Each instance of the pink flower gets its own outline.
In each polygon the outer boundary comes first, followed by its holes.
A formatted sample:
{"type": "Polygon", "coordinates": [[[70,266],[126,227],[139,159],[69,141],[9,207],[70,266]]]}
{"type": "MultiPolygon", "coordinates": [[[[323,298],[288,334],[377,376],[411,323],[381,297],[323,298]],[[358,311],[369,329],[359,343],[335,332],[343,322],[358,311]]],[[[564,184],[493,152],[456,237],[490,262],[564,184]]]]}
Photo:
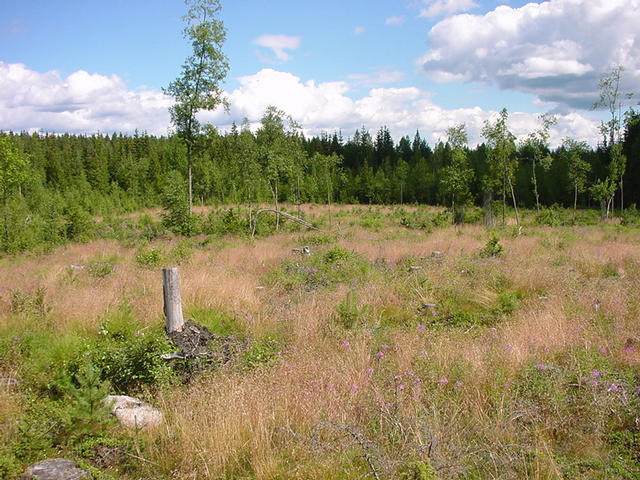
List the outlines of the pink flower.
{"type": "Polygon", "coordinates": [[[382,344],[381,347],[381,349],[386,351],[387,350],[390,348],[389,345],[385,344],[382,344]]]}
{"type": "Polygon", "coordinates": [[[375,356],[376,356],[377,359],[381,359],[384,355],[384,352],[380,351],[378,351],[375,356]]]}
{"type": "Polygon", "coordinates": [[[397,389],[400,391],[404,390],[405,386],[404,388],[404,385],[400,384],[401,385],[398,385],[397,389]]]}
{"type": "Polygon", "coordinates": [[[463,382],[458,380],[459,381],[456,381],[454,385],[459,388],[463,386],[463,382]]]}
{"type": "Polygon", "coordinates": [[[628,355],[633,354],[634,350],[633,347],[629,346],[630,347],[625,348],[624,352],[628,355]]]}
{"type": "Polygon", "coordinates": [[[350,345],[349,341],[348,340],[344,340],[343,342],[342,340],[342,345],[344,348],[348,348],[350,345]]]}
{"type": "Polygon", "coordinates": [[[592,378],[596,378],[600,377],[600,373],[598,369],[593,369],[590,374],[592,378]]]}
{"type": "Polygon", "coordinates": [[[544,368],[544,364],[542,362],[538,362],[535,366],[536,369],[539,370],[543,370],[544,368]]]}
{"type": "Polygon", "coordinates": [[[370,367],[368,368],[367,368],[366,372],[369,376],[373,375],[374,371],[374,369],[370,367]]]}
{"type": "Polygon", "coordinates": [[[619,387],[617,385],[613,384],[611,384],[607,391],[610,392],[615,392],[619,391],[619,387]]]}
{"type": "Polygon", "coordinates": [[[443,385],[447,384],[448,383],[448,379],[445,377],[443,377],[439,379],[438,382],[439,383],[443,385]]]}
{"type": "Polygon", "coordinates": [[[423,324],[419,324],[417,327],[417,328],[419,332],[423,332],[427,329],[426,328],[423,324]]]}

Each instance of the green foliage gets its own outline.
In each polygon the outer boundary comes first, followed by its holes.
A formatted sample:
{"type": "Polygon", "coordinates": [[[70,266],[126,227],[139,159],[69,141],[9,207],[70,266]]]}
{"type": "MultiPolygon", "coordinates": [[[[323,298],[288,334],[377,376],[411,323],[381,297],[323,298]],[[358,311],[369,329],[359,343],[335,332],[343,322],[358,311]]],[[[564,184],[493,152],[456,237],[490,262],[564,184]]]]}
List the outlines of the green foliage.
{"type": "Polygon", "coordinates": [[[112,262],[103,260],[91,260],[86,266],[86,270],[89,275],[96,278],[104,278],[114,272],[114,265],[112,262]]]}
{"type": "Polygon", "coordinates": [[[287,261],[280,267],[267,274],[266,283],[273,285],[279,285],[289,290],[299,287],[309,291],[342,283],[351,283],[363,278],[370,273],[370,263],[355,253],[336,245],[322,253],[313,253],[309,256],[305,256],[299,261],[287,261]]]}
{"type": "Polygon", "coordinates": [[[250,228],[248,224],[248,216],[246,216],[238,209],[229,208],[225,210],[212,210],[208,215],[203,223],[202,229],[204,233],[218,235],[246,235],[250,232],[250,228]]]}
{"type": "Polygon", "coordinates": [[[110,385],[108,381],[102,380],[102,372],[89,361],[81,365],[74,378],[75,382],[69,387],[69,395],[72,399],[74,410],[73,420],[83,425],[86,429],[91,430],[94,428],[96,423],[106,422],[109,417],[109,406],[103,403],[104,398],[110,393],[110,385]]]}
{"type": "Polygon", "coordinates": [[[482,258],[488,258],[497,257],[501,255],[504,251],[504,247],[500,244],[497,236],[492,235],[483,249],[478,252],[478,256],[482,258]]]}
{"type": "Polygon", "coordinates": [[[243,353],[240,362],[241,367],[246,370],[250,370],[262,367],[267,366],[275,360],[281,355],[281,343],[275,336],[267,336],[263,338],[254,339],[243,353]]]}
{"type": "Polygon", "coordinates": [[[164,258],[162,253],[159,249],[154,247],[148,250],[142,250],[136,255],[135,259],[137,264],[142,267],[151,268],[156,268],[163,262],[164,258]]]}
{"type": "Polygon", "coordinates": [[[430,460],[427,458],[426,460],[414,461],[407,464],[401,469],[399,479],[404,480],[439,480],[437,473],[431,464],[430,460]]]}
{"type": "Polygon", "coordinates": [[[10,307],[12,313],[17,314],[34,315],[40,317],[46,316],[50,309],[45,300],[46,288],[42,286],[38,286],[32,293],[24,293],[18,289],[11,292],[10,307]]]}
{"type": "Polygon", "coordinates": [[[196,221],[194,215],[191,214],[184,181],[178,172],[174,171],[170,173],[165,187],[162,199],[162,203],[165,210],[162,222],[165,227],[174,233],[187,236],[192,235],[196,233],[196,221]]]}
{"type": "Polygon", "coordinates": [[[357,302],[357,296],[355,290],[351,290],[347,294],[345,298],[340,302],[336,308],[339,323],[346,329],[350,329],[357,325],[362,319],[368,310],[368,305],[363,305],[362,307],[358,307],[357,302]]]}
{"type": "Polygon", "coordinates": [[[133,316],[132,310],[127,305],[123,305],[109,317],[101,326],[98,339],[90,345],[85,355],[101,372],[101,378],[105,381],[109,381],[115,392],[128,393],[133,392],[143,386],[155,386],[171,380],[172,376],[170,368],[160,357],[162,353],[169,353],[172,349],[161,327],[142,329],[133,316]]]}

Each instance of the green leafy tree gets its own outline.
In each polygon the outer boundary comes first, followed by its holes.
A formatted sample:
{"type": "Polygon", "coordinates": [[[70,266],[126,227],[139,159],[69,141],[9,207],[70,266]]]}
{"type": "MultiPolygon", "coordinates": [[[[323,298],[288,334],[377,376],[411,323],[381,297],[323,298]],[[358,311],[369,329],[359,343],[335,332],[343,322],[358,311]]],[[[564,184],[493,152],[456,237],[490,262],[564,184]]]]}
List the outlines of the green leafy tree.
{"type": "Polygon", "coordinates": [[[467,145],[468,139],[466,131],[466,125],[463,123],[447,129],[448,143],[451,149],[451,163],[443,168],[441,176],[441,180],[443,188],[445,194],[451,197],[452,216],[455,223],[464,223],[465,211],[465,206],[471,201],[470,185],[474,175],[474,171],[470,168],[467,157],[467,145]]]}
{"type": "Polygon", "coordinates": [[[567,138],[563,139],[562,149],[565,156],[568,168],[567,174],[569,178],[571,187],[574,193],[574,206],[573,217],[575,221],[577,207],[578,193],[584,192],[586,188],[587,174],[591,170],[591,166],[584,158],[585,155],[589,148],[586,142],[581,142],[567,138]]]}
{"type": "Polygon", "coordinates": [[[502,180],[502,209],[503,225],[505,221],[507,185],[509,187],[514,207],[517,225],[519,225],[519,219],[513,181],[517,165],[517,161],[515,155],[516,150],[515,137],[509,130],[507,125],[508,113],[505,107],[500,113],[500,117],[493,124],[486,120],[482,130],[482,134],[486,141],[487,146],[489,150],[488,154],[488,158],[491,165],[489,171],[492,172],[489,180],[493,184],[499,174],[502,180]]]}
{"type": "Polygon", "coordinates": [[[0,136],[0,196],[2,204],[3,232],[3,240],[2,245],[4,251],[8,248],[10,241],[9,229],[8,206],[10,195],[17,190],[22,183],[27,179],[29,163],[27,155],[20,151],[15,146],[12,138],[8,136],[0,136]]]}
{"type": "Polygon", "coordinates": [[[227,74],[229,67],[227,59],[222,51],[222,47],[226,38],[226,31],[222,21],[216,18],[221,9],[219,0],[186,0],[187,14],[182,18],[185,23],[183,35],[191,44],[193,49],[192,54],[185,59],[180,76],[170,83],[165,92],[177,101],[169,110],[172,122],[178,135],[186,145],[188,188],[188,199],[189,211],[192,206],[192,156],[202,128],[196,114],[201,110],[212,110],[221,105],[228,106],[220,86],[227,74]]]}
{"type": "Polygon", "coordinates": [[[537,212],[540,213],[540,207],[536,168],[539,164],[545,171],[549,170],[553,161],[553,157],[548,153],[550,128],[557,123],[557,119],[553,116],[548,114],[543,114],[539,116],[543,126],[529,135],[522,146],[525,149],[531,152],[532,168],[532,180],[536,204],[537,212]]]}
{"type": "Polygon", "coordinates": [[[279,231],[279,205],[280,185],[296,177],[296,173],[302,162],[304,154],[302,147],[301,137],[298,132],[300,127],[293,119],[282,111],[273,106],[269,106],[261,120],[261,126],[257,133],[257,142],[260,162],[271,191],[276,213],[276,231],[279,231]]]}
{"type": "Polygon", "coordinates": [[[620,84],[624,68],[621,64],[611,67],[609,72],[604,74],[598,84],[600,95],[598,101],[593,104],[592,109],[606,108],[611,116],[609,121],[601,123],[601,130],[604,140],[604,147],[609,149],[610,162],[609,169],[610,179],[608,183],[612,189],[611,196],[607,203],[605,216],[608,216],[618,185],[621,192],[620,204],[621,214],[624,210],[624,192],[623,177],[626,170],[626,158],[622,152],[622,110],[625,99],[632,99],[633,93],[622,94],[620,90],[620,84]]]}

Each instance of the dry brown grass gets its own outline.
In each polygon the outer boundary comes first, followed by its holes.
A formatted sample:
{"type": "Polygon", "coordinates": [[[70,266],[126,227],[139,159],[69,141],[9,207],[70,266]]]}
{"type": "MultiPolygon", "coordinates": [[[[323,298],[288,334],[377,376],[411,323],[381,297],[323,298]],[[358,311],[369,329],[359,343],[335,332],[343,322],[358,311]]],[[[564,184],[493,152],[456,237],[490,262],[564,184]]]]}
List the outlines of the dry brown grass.
{"type": "MultiPolygon", "coordinates": [[[[405,230],[390,237],[391,227],[374,232],[344,225],[338,244],[372,262],[383,259],[389,270],[375,273],[356,284],[344,284],[324,289],[287,291],[265,284],[265,274],[294,257],[298,234],[279,234],[253,242],[235,241],[220,249],[197,249],[180,270],[184,307],[216,309],[235,314],[251,338],[282,331],[289,343],[276,365],[251,371],[230,368],[202,376],[189,386],[161,392],[157,400],[166,416],[166,425],[148,435],[148,475],[158,468],[170,478],[332,478],[331,470],[364,467],[345,463],[343,452],[331,450],[332,440],[325,436],[319,446],[311,436],[320,420],[328,419],[341,425],[355,425],[370,436],[377,424],[380,469],[395,455],[398,460],[411,449],[432,447],[432,457],[444,479],[481,458],[489,462],[487,478],[504,470],[515,479],[518,472],[529,472],[526,478],[561,478],[554,450],[557,446],[541,418],[524,429],[516,421],[514,384],[527,366],[576,349],[600,349],[621,365],[638,365],[640,347],[624,350],[630,339],[640,338],[637,316],[640,312],[640,249],[637,232],[605,234],[597,228],[553,229],[527,226],[523,236],[500,238],[506,253],[499,259],[477,259],[473,256],[486,244],[489,235],[479,226],[441,228],[429,233],[405,230]],[[429,317],[416,314],[419,305],[438,301],[444,291],[464,295],[472,307],[490,312],[500,300],[501,282],[524,295],[513,314],[501,316],[496,324],[463,328],[429,328],[429,317]],[[351,290],[356,291],[358,307],[368,305],[363,320],[350,330],[339,327],[337,308],[351,290]],[[424,269],[413,271],[399,268],[410,257],[424,269]],[[512,446],[525,441],[533,457],[528,457],[512,446]],[[442,252],[442,262],[432,262],[433,251],[442,252]]],[[[76,325],[95,330],[104,316],[126,298],[142,323],[162,322],[160,271],[142,268],[134,263],[137,249],[103,241],[61,248],[48,255],[4,260],[0,265],[0,325],[14,321],[10,306],[11,291],[29,292],[44,286],[51,319],[61,331],[76,325]],[[92,278],[85,270],[69,268],[102,257],[116,258],[115,271],[104,278],[92,278]]],[[[12,412],[18,406],[10,394],[0,391],[0,411],[12,412]]],[[[326,216],[327,206],[303,206],[306,215],[326,216]]],[[[332,206],[332,213],[353,212],[350,206],[332,206]]]]}

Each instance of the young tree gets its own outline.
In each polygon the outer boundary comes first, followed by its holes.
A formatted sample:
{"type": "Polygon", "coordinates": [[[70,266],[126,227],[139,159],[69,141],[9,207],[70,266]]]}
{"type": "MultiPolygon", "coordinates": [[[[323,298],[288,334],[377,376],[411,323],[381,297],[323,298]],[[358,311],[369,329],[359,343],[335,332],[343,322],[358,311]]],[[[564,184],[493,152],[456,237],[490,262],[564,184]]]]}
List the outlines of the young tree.
{"type": "Polygon", "coordinates": [[[565,138],[562,145],[562,149],[566,157],[568,168],[568,175],[574,194],[574,203],[573,218],[575,222],[577,206],[578,194],[585,191],[586,187],[587,175],[592,166],[583,158],[589,148],[585,141],[581,142],[569,138],[565,138]]]}
{"type": "Polygon", "coordinates": [[[543,114],[539,116],[542,123],[541,128],[529,135],[521,147],[531,152],[532,162],[532,179],[537,211],[540,212],[540,206],[536,170],[537,163],[547,172],[551,166],[553,159],[548,152],[550,128],[558,122],[554,116],[547,114],[543,114]]]}
{"type": "Polygon", "coordinates": [[[221,9],[219,0],[185,0],[187,7],[187,14],[182,18],[185,23],[183,35],[192,45],[193,50],[191,55],[187,57],[178,78],[170,83],[164,92],[175,99],[175,103],[169,110],[172,123],[176,129],[176,133],[184,141],[187,151],[187,174],[189,211],[192,206],[192,158],[197,138],[201,131],[201,125],[196,116],[200,110],[212,110],[221,105],[228,107],[220,85],[226,76],[229,68],[227,58],[221,50],[226,37],[226,30],[221,20],[216,18],[221,9]]]}
{"type": "Polygon", "coordinates": [[[333,185],[332,178],[336,175],[338,168],[342,162],[342,157],[334,153],[330,155],[323,155],[319,153],[315,153],[311,160],[311,162],[318,166],[322,169],[325,178],[326,194],[328,209],[329,226],[332,226],[331,205],[333,194],[333,185]]]}
{"type": "Polygon", "coordinates": [[[4,249],[8,248],[10,239],[8,223],[9,223],[7,206],[11,192],[16,189],[27,179],[29,163],[28,157],[16,148],[11,137],[0,134],[0,197],[2,204],[3,232],[3,239],[4,249]]]}
{"type": "Polygon", "coordinates": [[[269,106],[261,120],[261,126],[256,136],[259,152],[259,158],[272,194],[276,215],[276,231],[279,231],[279,186],[282,181],[289,180],[294,177],[294,173],[301,163],[304,153],[300,136],[298,132],[300,127],[293,119],[282,111],[273,106],[269,106]]]}
{"type": "Polygon", "coordinates": [[[611,197],[608,201],[606,212],[607,217],[613,202],[618,183],[621,193],[620,206],[622,215],[624,208],[624,193],[623,178],[626,168],[626,158],[622,153],[622,110],[625,97],[630,100],[633,95],[629,93],[624,95],[620,92],[620,84],[624,66],[616,65],[607,73],[603,75],[598,84],[600,95],[598,101],[593,104],[592,109],[604,108],[608,110],[611,116],[610,121],[601,123],[601,129],[604,139],[604,147],[609,149],[610,161],[609,173],[611,177],[609,181],[611,197]]]}
{"type": "Polygon", "coordinates": [[[470,186],[474,173],[468,163],[466,146],[468,141],[465,124],[463,123],[447,129],[448,143],[451,149],[451,163],[443,168],[442,175],[442,183],[445,194],[450,195],[451,199],[452,216],[454,223],[464,223],[465,211],[465,206],[471,199],[470,186]]]}
{"type": "Polygon", "coordinates": [[[519,219],[516,200],[513,185],[513,178],[515,174],[516,166],[515,151],[516,153],[515,136],[508,130],[507,121],[509,116],[505,107],[500,113],[499,117],[493,125],[487,120],[482,130],[482,135],[487,141],[487,146],[489,150],[488,158],[493,168],[488,169],[495,175],[499,172],[502,178],[502,183],[503,225],[505,222],[506,198],[507,184],[510,189],[517,223],[519,226],[519,219]]]}

